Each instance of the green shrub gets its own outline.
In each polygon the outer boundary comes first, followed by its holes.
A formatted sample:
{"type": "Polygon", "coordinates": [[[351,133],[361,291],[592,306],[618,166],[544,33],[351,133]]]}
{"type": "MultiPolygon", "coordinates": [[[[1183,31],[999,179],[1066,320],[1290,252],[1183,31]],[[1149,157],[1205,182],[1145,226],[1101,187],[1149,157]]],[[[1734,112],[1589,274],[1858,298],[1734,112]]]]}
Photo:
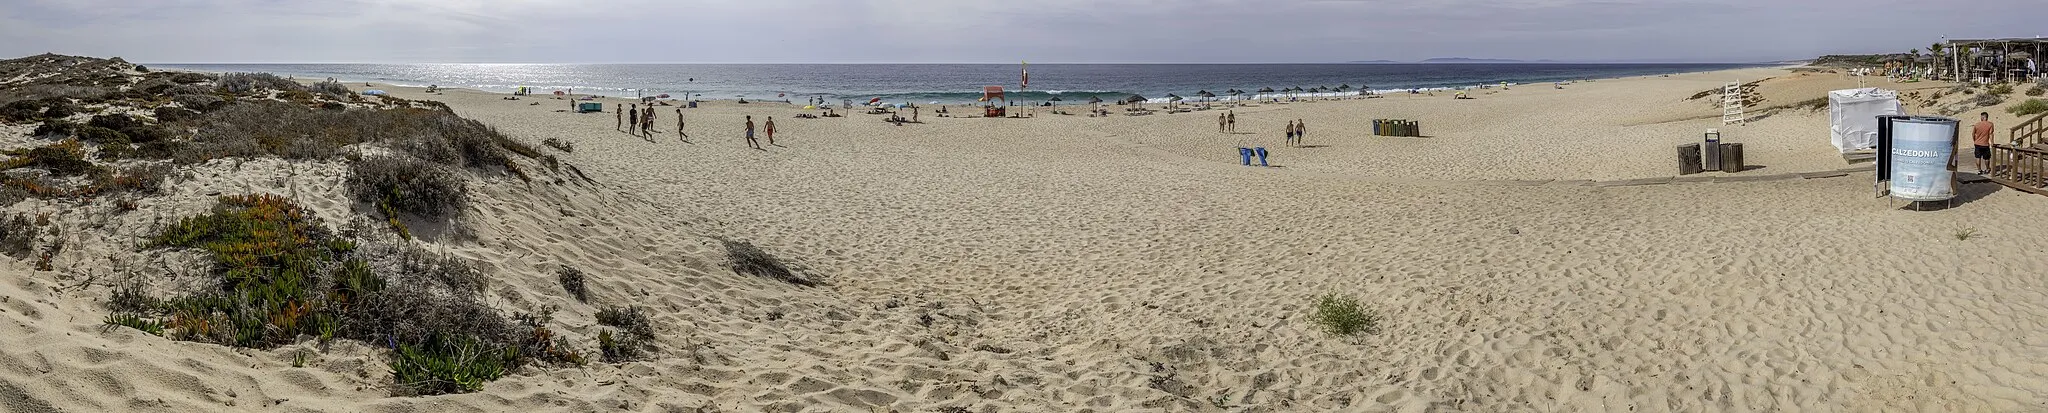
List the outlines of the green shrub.
{"type": "Polygon", "coordinates": [[[2005,100],[2005,95],[2001,94],[1987,94],[1978,95],[1970,101],[1977,106],[1984,107],[1995,106],[2004,102],[2005,100]]]}
{"type": "Polygon", "coordinates": [[[395,218],[399,212],[430,218],[440,218],[459,213],[468,200],[466,185],[460,177],[445,167],[410,157],[394,156],[369,156],[349,163],[350,175],[345,181],[349,190],[359,201],[371,203],[390,218],[395,218]]]}
{"type": "Polygon", "coordinates": [[[191,72],[179,72],[170,75],[169,80],[175,83],[184,85],[188,85],[213,81],[216,77],[210,74],[191,72]]]}
{"type": "Polygon", "coordinates": [[[545,138],[542,143],[547,146],[561,151],[567,153],[571,153],[574,151],[574,147],[572,143],[556,138],[545,138]]]}
{"type": "Polygon", "coordinates": [[[34,242],[40,229],[23,213],[15,213],[10,217],[0,221],[0,252],[17,259],[25,259],[34,248],[34,242]]]}
{"type": "Polygon", "coordinates": [[[303,91],[305,87],[294,81],[268,73],[227,73],[219,76],[215,83],[221,90],[234,94],[249,94],[264,90],[293,91],[303,91]]]}
{"type": "Polygon", "coordinates": [[[164,106],[154,109],[154,116],[160,123],[181,123],[198,119],[200,117],[200,113],[196,111],[179,107],[167,106],[164,106]]]}
{"type": "Polygon", "coordinates": [[[1998,83],[1988,87],[1986,90],[1986,94],[1999,95],[2004,95],[2011,94],[2014,89],[2012,85],[2007,83],[1998,83]]]}
{"type": "Polygon", "coordinates": [[[0,170],[23,168],[39,168],[49,171],[51,175],[61,177],[88,175],[97,175],[106,173],[105,169],[85,159],[85,152],[82,145],[76,140],[68,139],[54,144],[22,150],[9,151],[6,153],[16,157],[0,163],[0,170]]]}
{"type": "Polygon", "coordinates": [[[333,234],[309,212],[276,195],[224,196],[212,213],[184,218],[152,237],[146,247],[198,249],[213,260],[211,275],[218,277],[218,286],[151,304],[136,291],[117,291],[115,302],[128,302],[118,308],[121,325],[160,323],[165,337],[235,346],[267,348],[293,343],[300,335],[361,340],[395,350],[392,366],[397,394],[433,394],[471,391],[536,358],[532,356],[581,360],[535,321],[529,325],[515,322],[481,302],[478,286],[450,279],[480,279],[468,265],[429,255],[409,245],[360,248],[353,242],[333,234]],[[379,275],[376,268],[391,268],[393,274],[379,275]]]}
{"type": "Polygon", "coordinates": [[[105,114],[92,117],[87,123],[88,126],[92,126],[104,128],[112,130],[119,130],[126,129],[142,125],[142,122],[127,114],[105,114]]]}
{"type": "Polygon", "coordinates": [[[2027,96],[2041,96],[2048,93],[2048,88],[2044,88],[2043,86],[2033,86],[2025,91],[2024,94],[2027,96]]]}
{"type": "Polygon", "coordinates": [[[484,383],[502,377],[510,365],[516,365],[517,349],[495,347],[469,336],[447,336],[436,334],[425,343],[400,345],[391,367],[401,395],[431,395],[473,392],[481,390],[484,383]]]}
{"type": "Polygon", "coordinates": [[[801,268],[790,264],[750,243],[744,241],[720,240],[727,251],[731,268],[735,273],[759,276],[799,286],[816,286],[820,283],[801,274],[801,268]]]}
{"type": "Polygon", "coordinates": [[[167,300],[173,338],[245,347],[264,347],[288,343],[301,334],[319,334],[321,325],[332,322],[332,295],[320,288],[343,252],[335,250],[330,235],[311,213],[276,195],[222,196],[214,213],[184,218],[161,231],[146,246],[152,248],[187,248],[205,251],[215,263],[218,290],[167,300]]]}
{"type": "Polygon", "coordinates": [[[32,136],[48,139],[60,139],[70,136],[80,125],[66,121],[60,120],[48,120],[37,126],[32,132],[32,136]]]}
{"type": "Polygon", "coordinates": [[[153,319],[145,318],[139,315],[131,313],[113,313],[108,315],[103,324],[108,327],[124,326],[145,332],[150,334],[159,336],[163,335],[165,327],[163,323],[153,319]]]}
{"type": "MultiPolygon", "coordinates": [[[[226,102],[222,98],[202,93],[189,93],[187,94],[179,94],[172,97],[172,101],[183,108],[199,112],[207,112],[224,106],[226,102]]],[[[179,91],[174,88],[173,91],[179,91]]]]}
{"type": "Polygon", "coordinates": [[[652,346],[655,336],[650,318],[637,307],[622,308],[614,306],[602,309],[595,315],[599,324],[616,328],[621,334],[614,335],[609,329],[599,333],[599,348],[605,361],[614,363],[637,360],[643,358],[652,346]]]}
{"type": "Polygon", "coordinates": [[[2008,112],[2018,116],[2031,116],[2043,113],[2048,113],[2048,101],[2036,98],[2034,99],[2029,99],[2025,101],[2007,108],[2008,112]]]}
{"type": "Polygon", "coordinates": [[[573,267],[567,266],[563,266],[558,272],[558,280],[566,292],[580,302],[588,303],[588,292],[585,282],[586,277],[585,273],[573,267]]]}
{"type": "Polygon", "coordinates": [[[84,126],[76,128],[75,133],[76,137],[82,141],[103,145],[114,144],[125,144],[129,142],[128,136],[115,130],[98,126],[84,126]]]}
{"type": "Polygon", "coordinates": [[[17,122],[24,122],[42,118],[45,108],[42,102],[37,100],[19,100],[0,105],[0,121],[17,122]]]}
{"type": "Polygon", "coordinates": [[[337,100],[341,99],[345,96],[353,95],[353,91],[346,86],[336,81],[329,80],[313,84],[308,89],[312,92],[322,94],[328,98],[337,100]]]}
{"type": "Polygon", "coordinates": [[[1334,335],[1347,336],[1361,333],[1373,334],[1378,332],[1378,316],[1372,312],[1361,307],[1355,299],[1331,293],[1320,297],[1315,306],[1315,311],[1310,320],[1319,325],[1327,332],[1334,335]]]}

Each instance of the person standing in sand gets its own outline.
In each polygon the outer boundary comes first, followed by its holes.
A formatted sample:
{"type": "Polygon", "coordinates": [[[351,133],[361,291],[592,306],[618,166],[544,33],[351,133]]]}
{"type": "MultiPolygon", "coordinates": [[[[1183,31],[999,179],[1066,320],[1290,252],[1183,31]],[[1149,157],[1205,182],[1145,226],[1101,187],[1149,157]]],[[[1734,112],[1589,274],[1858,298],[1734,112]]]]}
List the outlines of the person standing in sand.
{"type": "Polygon", "coordinates": [[[746,120],[744,133],[745,139],[749,147],[755,149],[762,149],[759,145],[755,137],[755,125],[750,116],[746,116],[746,120]]]}
{"type": "Polygon", "coordinates": [[[764,124],[765,132],[769,145],[775,145],[775,137],[776,127],[772,116],[768,116],[764,124]]]}
{"type": "Polygon", "coordinates": [[[1235,118],[1234,111],[1228,111],[1226,112],[1228,128],[1228,132],[1234,134],[1235,132],[1235,125],[1236,123],[1235,118]]]}
{"type": "Polygon", "coordinates": [[[1219,114],[1218,121],[1218,129],[1219,133],[1225,133],[1226,119],[1224,114],[1219,114]]]}
{"type": "Polygon", "coordinates": [[[615,130],[619,131],[623,131],[625,111],[624,104],[615,104],[615,130]]]}
{"type": "Polygon", "coordinates": [[[1980,121],[1973,126],[1973,147],[1979,175],[1987,173],[1986,164],[1990,158],[1991,141],[1996,129],[1990,120],[1988,112],[1980,112],[1980,121]]]}
{"type": "Polygon", "coordinates": [[[652,133],[654,133],[654,129],[656,118],[656,111],[651,107],[642,115],[644,116],[642,128],[646,138],[650,140],[652,139],[652,133]]]}
{"type": "MultiPolygon", "coordinates": [[[[638,125],[639,113],[637,105],[630,105],[626,115],[628,119],[630,119],[633,125],[638,125]]],[[[625,130],[630,134],[638,135],[632,130],[625,130]]]]}
{"type": "Polygon", "coordinates": [[[1288,121],[1284,131],[1286,146],[1291,147],[1293,146],[1295,137],[1295,125],[1293,121],[1288,121]]]}
{"type": "Polygon", "coordinates": [[[1295,129],[1295,140],[1296,146],[1305,145],[1305,136],[1306,130],[1305,121],[1297,119],[1295,129]]]}

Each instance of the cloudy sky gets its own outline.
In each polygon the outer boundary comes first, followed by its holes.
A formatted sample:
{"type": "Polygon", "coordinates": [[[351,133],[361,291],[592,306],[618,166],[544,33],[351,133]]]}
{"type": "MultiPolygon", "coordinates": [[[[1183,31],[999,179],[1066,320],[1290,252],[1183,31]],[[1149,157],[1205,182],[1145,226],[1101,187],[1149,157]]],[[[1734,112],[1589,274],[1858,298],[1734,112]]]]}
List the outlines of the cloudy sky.
{"type": "Polygon", "coordinates": [[[1684,61],[1741,62],[1800,59],[1827,53],[1901,52],[1949,38],[2048,36],[2048,28],[2029,18],[2040,14],[2040,0],[613,0],[0,0],[0,56],[9,57],[51,52],[164,63],[405,62],[645,62],[682,63],[1031,62],[1329,62],[1382,59],[1408,61],[1437,57],[1585,60],[1650,59],[1684,61]]]}

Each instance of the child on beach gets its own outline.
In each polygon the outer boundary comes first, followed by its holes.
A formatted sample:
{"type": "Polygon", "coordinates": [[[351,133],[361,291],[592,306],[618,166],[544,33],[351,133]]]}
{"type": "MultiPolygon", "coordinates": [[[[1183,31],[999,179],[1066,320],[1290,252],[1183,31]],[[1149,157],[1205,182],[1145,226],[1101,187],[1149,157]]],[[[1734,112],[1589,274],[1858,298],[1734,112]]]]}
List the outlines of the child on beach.
{"type": "Polygon", "coordinates": [[[1226,125],[1226,118],[1224,114],[1219,114],[1218,121],[1218,129],[1219,133],[1224,133],[1226,125]]]}
{"type": "Polygon", "coordinates": [[[775,123],[772,116],[768,116],[764,124],[765,130],[769,145],[775,145],[775,134],[776,130],[775,123]]]}
{"type": "Polygon", "coordinates": [[[746,116],[745,131],[745,139],[749,147],[755,149],[762,149],[759,145],[755,137],[755,125],[750,116],[746,116]]]}
{"type": "Polygon", "coordinates": [[[684,131],[685,122],[682,116],[681,108],[676,108],[676,116],[678,123],[677,131],[680,138],[688,138],[688,135],[684,131]]]}

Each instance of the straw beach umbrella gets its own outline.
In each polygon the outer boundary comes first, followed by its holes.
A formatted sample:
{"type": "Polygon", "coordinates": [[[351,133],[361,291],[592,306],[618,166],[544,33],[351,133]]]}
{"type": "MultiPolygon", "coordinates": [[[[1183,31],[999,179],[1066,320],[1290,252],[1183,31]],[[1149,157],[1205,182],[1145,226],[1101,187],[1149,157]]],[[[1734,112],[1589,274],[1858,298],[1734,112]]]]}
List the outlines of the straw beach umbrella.
{"type": "Polygon", "coordinates": [[[1135,94],[1123,100],[1124,103],[1140,103],[1148,100],[1143,96],[1135,94]]]}
{"type": "Polygon", "coordinates": [[[1105,102],[1098,96],[1093,96],[1092,95],[1088,103],[1093,104],[1099,104],[1105,102]]]}

